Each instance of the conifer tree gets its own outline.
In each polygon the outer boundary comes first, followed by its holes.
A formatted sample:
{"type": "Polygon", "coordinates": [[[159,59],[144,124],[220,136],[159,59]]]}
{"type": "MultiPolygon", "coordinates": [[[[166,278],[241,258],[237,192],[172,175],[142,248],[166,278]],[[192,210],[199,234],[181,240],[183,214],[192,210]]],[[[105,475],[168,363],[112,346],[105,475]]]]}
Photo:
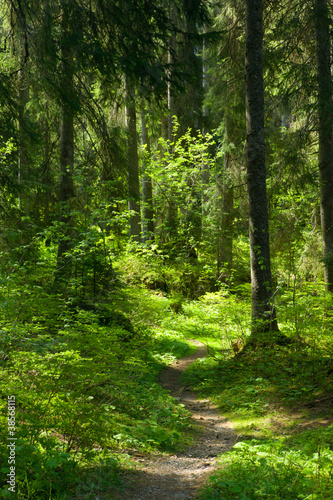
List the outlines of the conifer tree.
{"type": "Polygon", "coordinates": [[[246,0],[246,49],[245,56],[246,96],[247,172],[247,177],[249,208],[249,221],[252,297],[252,331],[254,335],[264,331],[277,329],[274,309],[272,305],[272,285],[270,259],[268,216],[266,186],[264,115],[263,50],[263,0],[246,0]]]}
{"type": "Polygon", "coordinates": [[[60,193],[59,200],[61,204],[60,208],[61,212],[60,221],[63,225],[64,229],[64,233],[59,242],[57,260],[57,268],[56,279],[63,278],[68,279],[71,275],[71,259],[70,252],[73,247],[73,241],[72,214],[71,214],[74,195],[73,171],[74,165],[74,114],[72,106],[74,80],[73,69],[73,55],[70,40],[73,28],[70,9],[65,1],[62,6],[62,10],[61,14],[62,18],[61,23],[62,34],[61,39],[61,76],[63,85],[66,90],[66,93],[61,104],[61,126],[60,149],[60,193]]]}
{"type": "Polygon", "coordinates": [[[317,51],[318,106],[319,136],[319,162],[320,184],[320,207],[322,232],[324,263],[324,277],[329,291],[333,293],[333,109],[332,90],[331,57],[330,21],[327,0],[316,0],[315,5],[315,20],[317,51]]]}
{"type": "Polygon", "coordinates": [[[126,106],[125,110],[127,133],[127,145],[128,143],[127,157],[128,165],[127,163],[128,193],[128,207],[130,211],[130,229],[129,234],[135,241],[140,242],[141,236],[140,196],[139,174],[138,151],[138,146],[136,124],[136,103],[134,86],[130,84],[128,79],[126,79],[125,88],[126,98],[126,106]]]}

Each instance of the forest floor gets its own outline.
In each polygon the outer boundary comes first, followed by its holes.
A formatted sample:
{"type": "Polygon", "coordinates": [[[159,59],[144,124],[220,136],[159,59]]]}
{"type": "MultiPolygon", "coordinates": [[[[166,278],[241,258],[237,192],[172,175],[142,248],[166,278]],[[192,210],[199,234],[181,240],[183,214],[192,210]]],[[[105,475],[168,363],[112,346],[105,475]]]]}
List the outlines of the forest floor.
{"type": "Polygon", "coordinates": [[[187,500],[196,498],[197,493],[214,469],[216,456],[231,449],[237,439],[231,424],[219,414],[216,406],[207,399],[197,399],[196,394],[188,387],[181,384],[181,376],[191,363],[198,359],[206,356],[208,349],[200,342],[192,339],[191,342],[199,348],[190,356],[176,361],[173,365],[167,368],[160,374],[159,381],[163,387],[192,413],[193,424],[190,434],[191,444],[175,454],[156,454],[148,456],[140,455],[132,457],[137,464],[137,470],[127,473],[124,478],[125,486],[124,491],[112,492],[114,500],[167,500],[172,499],[187,500]]]}

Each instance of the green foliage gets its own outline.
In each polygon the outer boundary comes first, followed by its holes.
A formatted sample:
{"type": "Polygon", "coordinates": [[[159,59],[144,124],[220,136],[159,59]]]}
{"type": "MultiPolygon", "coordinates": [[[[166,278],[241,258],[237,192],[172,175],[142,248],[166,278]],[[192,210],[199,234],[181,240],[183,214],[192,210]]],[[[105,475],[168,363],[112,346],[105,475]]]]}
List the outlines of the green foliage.
{"type": "MultiPolygon", "coordinates": [[[[151,329],[143,325],[138,318],[136,327],[126,314],[107,304],[95,304],[69,301],[46,291],[46,263],[35,269],[39,274],[29,278],[30,268],[19,268],[13,280],[2,285],[0,293],[2,303],[0,357],[1,397],[1,443],[7,443],[6,408],[7,395],[14,394],[16,399],[16,428],[17,444],[16,481],[19,498],[68,498],[79,488],[84,489],[87,465],[91,468],[90,475],[100,475],[117,484],[122,450],[127,449],[154,450],[172,449],[182,436],[182,432],[189,424],[189,412],[167,395],[156,381],[156,375],[163,365],[188,351],[187,344],[164,334],[155,337],[151,329]],[[113,458],[117,451],[120,455],[117,459],[113,458]]],[[[8,459],[8,448],[4,445],[0,447],[1,463],[6,464],[8,459]]],[[[1,493],[6,498],[7,486],[3,481],[1,493]]],[[[2,473],[8,474],[5,464],[2,473]]]]}
{"type": "Polygon", "coordinates": [[[133,244],[128,247],[128,251],[118,260],[117,265],[121,270],[125,272],[124,278],[127,283],[138,284],[142,284],[151,290],[158,290],[178,297],[182,296],[192,299],[196,298],[203,294],[216,288],[216,279],[213,270],[208,266],[203,263],[197,261],[191,262],[187,260],[183,261],[182,255],[175,260],[170,258],[164,251],[164,247],[159,247],[156,243],[150,247],[140,246],[133,246],[133,244]]]}
{"type": "Polygon", "coordinates": [[[189,129],[183,136],[176,138],[179,125],[175,116],[173,126],[173,137],[171,141],[167,141],[161,138],[159,142],[159,148],[164,154],[156,153],[151,159],[147,172],[156,183],[156,190],[154,198],[154,204],[158,214],[157,227],[158,238],[163,243],[172,241],[174,247],[173,251],[174,255],[182,254],[185,258],[190,249],[196,248],[200,240],[202,206],[205,188],[200,181],[203,169],[213,170],[215,159],[212,153],[212,146],[214,142],[212,135],[208,134],[203,135],[199,130],[194,138],[189,129]]]}
{"type": "Polygon", "coordinates": [[[233,421],[241,441],[237,443],[229,453],[220,456],[219,468],[198,496],[202,499],[221,499],[226,498],[247,499],[332,498],[332,426],[323,425],[322,415],[327,414],[330,419],[330,409],[324,405],[331,392],[332,343],[331,336],[331,299],[318,284],[307,283],[300,287],[280,290],[276,298],[281,330],[293,340],[290,344],[280,346],[273,343],[230,357],[229,340],[239,336],[246,341],[248,330],[243,330],[237,317],[248,304],[249,291],[240,287],[235,295],[207,294],[199,299],[204,308],[200,310],[198,303],[186,307],[188,317],[178,329],[183,330],[190,324],[192,314],[197,322],[201,316],[203,324],[198,324],[197,335],[204,334],[213,356],[193,363],[184,374],[183,383],[193,386],[202,396],[213,398],[225,416],[233,421]],[[218,313],[224,320],[221,325],[224,350],[217,349],[215,330],[207,327],[207,321],[218,322],[218,313]],[[227,313],[224,319],[222,311],[225,307],[227,313]],[[302,433],[303,426],[311,429],[302,433]]]}
{"type": "Polygon", "coordinates": [[[333,495],[332,482],[332,462],[333,454],[331,449],[332,437],[332,425],[325,430],[310,431],[302,434],[296,439],[259,440],[243,441],[235,444],[231,452],[227,453],[220,457],[219,462],[221,469],[211,477],[208,486],[204,488],[198,498],[209,500],[226,498],[243,500],[270,499],[274,500],[295,499],[322,499],[329,498],[333,495]]]}
{"type": "MultiPolygon", "coordinates": [[[[70,455],[62,450],[57,439],[45,436],[40,438],[38,443],[32,444],[24,438],[17,439],[15,448],[16,454],[16,459],[15,468],[16,476],[17,498],[24,498],[28,499],[39,498],[48,498],[51,493],[56,498],[69,498],[67,495],[68,488],[76,484],[77,480],[77,463],[70,455]]],[[[1,498],[9,498],[7,485],[3,487],[0,492],[1,498]]],[[[1,454],[4,465],[7,461],[8,449],[2,449],[1,454]]],[[[3,466],[1,470],[4,477],[8,477],[9,467],[3,466]]]]}
{"type": "MultiPolygon", "coordinates": [[[[244,494],[251,498],[280,498],[277,484],[281,484],[281,494],[320,495],[330,487],[326,458],[330,458],[330,430],[320,438],[320,447],[305,448],[304,442],[319,443],[318,434],[275,441],[271,440],[274,430],[266,423],[274,407],[287,411],[295,405],[325,395],[331,383],[327,374],[332,364],[331,317],[331,298],[321,291],[318,284],[309,283],[299,287],[281,287],[276,293],[276,303],[282,331],[296,342],[288,346],[267,345],[245,355],[233,357],[230,342],[241,338],[246,343],[250,322],[249,285],[223,286],[220,291],[203,294],[195,301],[186,300],[177,287],[180,282],[178,271],[157,248],[138,250],[120,258],[119,265],[131,286],[111,290],[112,301],[96,302],[73,292],[67,299],[52,293],[50,268],[55,260],[51,246],[42,249],[39,265],[27,263],[17,268],[14,275],[2,279],[0,291],[1,312],[0,370],[2,399],[1,422],[6,422],[6,399],[8,394],[15,394],[17,403],[17,486],[22,498],[64,498],[68,496],[96,494],[108,484],[119,484],[122,465],[122,454],[131,450],[152,451],[173,450],[182,439],[189,424],[189,412],[165,393],[155,379],[162,366],[190,352],[186,338],[196,338],[208,344],[210,357],[192,364],[183,380],[216,401],[225,415],[234,420],[239,431],[253,441],[236,448],[227,457],[223,469],[202,494],[202,498],[241,498],[244,494]],[[173,275],[171,296],[133,284],[141,281],[140,272],[146,267],[148,275],[153,268],[161,276],[160,263],[173,275]],[[173,306],[180,303],[182,308],[177,313],[173,306]]],[[[8,450],[2,445],[0,452],[5,471],[8,450]]],[[[291,434],[297,424],[293,420],[284,429],[291,434]]],[[[6,426],[2,424],[1,441],[6,443],[6,426]]],[[[2,483],[2,496],[6,495],[6,484],[2,483]]]]}
{"type": "MultiPolygon", "coordinates": [[[[222,471],[217,473],[201,498],[333,498],[331,470],[332,427],[297,434],[299,414],[281,428],[272,421],[292,414],[295,408],[330,397],[333,366],[332,297],[324,292],[317,166],[317,126],[315,117],[314,42],[311,5],[306,3],[280,2],[279,9],[266,8],[264,45],[266,124],[266,154],[274,301],[280,328],[290,343],[280,346],[268,334],[256,348],[232,353],[231,342],[246,342],[249,337],[251,281],[244,165],[245,118],[242,71],[244,47],[243,2],[227,2],[211,12],[217,34],[185,38],[175,9],[149,2],[105,2],[69,2],[70,17],[67,36],[62,32],[59,2],[45,2],[36,11],[31,1],[1,1],[0,100],[1,104],[0,175],[0,454],[2,479],[7,473],[6,397],[15,393],[17,404],[17,453],[16,474],[18,498],[95,498],[120,481],[119,469],[130,467],[127,453],[172,450],[180,443],[189,424],[189,413],[157,385],[157,374],[167,364],[192,351],[185,339],[196,338],[208,346],[209,358],[193,363],[183,380],[214,400],[246,438],[221,460],[222,471]],[[147,109],[151,153],[145,155],[145,171],[153,180],[155,234],[150,246],[128,243],[127,180],[126,176],[127,150],[123,121],[123,74],[139,85],[140,95],[150,100],[139,104],[147,109]],[[171,140],[164,140],[168,133],[162,104],[159,108],[151,95],[153,88],[165,96],[168,84],[171,98],[167,108],[182,109],[178,91],[185,83],[188,93],[182,101],[190,103],[192,90],[205,92],[204,120],[206,133],[191,129],[179,138],[179,124],[187,122],[189,109],[175,119],[171,140]],[[64,102],[75,116],[73,177],[75,197],[67,208],[59,203],[59,127],[64,102]],[[182,53],[182,67],[191,66],[186,58],[190,44],[198,67],[202,61],[194,52],[202,52],[204,90],[184,76],[177,60],[182,53]],[[76,88],[64,87],[59,48],[68,44],[72,49],[76,88]],[[55,268],[61,276],[61,262],[57,262],[57,248],[68,237],[70,269],[58,288],[54,285],[55,268]],[[233,235],[233,270],[220,268],[220,239],[233,235]],[[224,214],[223,189],[233,189],[233,206],[224,214]],[[70,219],[71,235],[61,216],[70,219]],[[294,437],[278,437],[280,431],[294,437]]],[[[1,479],[0,497],[8,497],[5,480],[1,479]]],[[[200,0],[195,7],[206,10],[200,0]]]]}

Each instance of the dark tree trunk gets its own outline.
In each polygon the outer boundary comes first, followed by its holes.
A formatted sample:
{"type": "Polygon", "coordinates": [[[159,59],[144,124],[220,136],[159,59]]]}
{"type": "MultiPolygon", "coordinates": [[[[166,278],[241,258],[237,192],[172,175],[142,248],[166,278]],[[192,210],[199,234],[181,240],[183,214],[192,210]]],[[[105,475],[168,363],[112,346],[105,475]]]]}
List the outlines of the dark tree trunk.
{"type": "Polygon", "coordinates": [[[234,212],[233,207],[234,199],[233,188],[231,184],[230,173],[230,164],[231,158],[230,154],[227,150],[224,155],[223,166],[217,166],[216,177],[216,194],[218,218],[217,260],[217,276],[221,279],[230,277],[232,267],[233,247],[233,232],[234,212]]]}
{"type": "Polygon", "coordinates": [[[73,117],[64,110],[63,111],[61,129],[60,152],[60,162],[61,172],[60,183],[61,221],[64,225],[64,233],[59,242],[57,260],[57,271],[60,277],[67,280],[71,275],[71,263],[72,259],[70,253],[73,246],[73,227],[72,229],[71,201],[74,197],[73,174],[74,152],[74,130],[73,117]]]}
{"type": "Polygon", "coordinates": [[[247,145],[247,175],[249,210],[249,225],[251,268],[252,298],[252,334],[255,336],[261,332],[278,329],[272,304],[272,287],[270,259],[268,216],[266,188],[265,149],[264,118],[263,54],[263,5],[262,0],[246,0],[246,58],[245,63],[246,85],[246,123],[247,145]]]}
{"type": "MultiPolygon", "coordinates": [[[[30,100],[28,66],[28,51],[26,38],[27,34],[27,29],[25,17],[22,11],[20,13],[17,20],[18,28],[18,34],[20,58],[20,69],[18,73],[18,84],[19,106],[19,118],[18,122],[19,128],[18,159],[18,182],[19,184],[28,177],[29,156],[28,151],[28,146],[29,138],[27,130],[27,123],[29,120],[29,115],[27,111],[27,106],[30,100]]],[[[21,199],[19,195],[18,202],[20,210],[21,208],[21,199]]],[[[29,213],[29,209],[27,209],[27,213],[29,213]]]]}
{"type": "MultiPolygon", "coordinates": [[[[173,118],[176,114],[175,103],[175,99],[173,95],[172,80],[172,67],[174,60],[174,56],[176,49],[176,39],[174,34],[172,34],[169,40],[168,63],[170,65],[169,74],[169,78],[167,90],[168,117],[167,124],[167,129],[165,128],[165,124],[162,119],[162,137],[172,143],[174,133],[173,126],[173,118]]],[[[165,213],[165,225],[163,222],[164,229],[162,233],[162,240],[166,241],[170,241],[170,235],[174,238],[178,232],[177,209],[174,199],[171,196],[168,201],[165,213]]],[[[171,11],[171,17],[175,26],[177,22],[176,17],[175,8],[173,7],[171,11]]],[[[169,148],[172,148],[171,144],[169,144],[169,148]]],[[[164,152],[165,151],[161,151],[163,156],[164,152]]]]}
{"type": "MultiPolygon", "coordinates": [[[[142,231],[142,238],[144,242],[154,239],[153,199],[152,180],[146,170],[146,160],[144,160],[143,167],[142,195],[143,212],[142,231]]],[[[143,109],[141,112],[141,124],[142,144],[146,146],[146,151],[149,158],[150,152],[150,142],[147,125],[146,124],[145,113],[143,109]]]]}
{"type": "Polygon", "coordinates": [[[181,118],[182,128],[181,133],[185,133],[189,127],[194,137],[197,131],[202,129],[202,114],[203,92],[203,62],[201,57],[197,53],[202,51],[202,47],[198,47],[198,43],[195,39],[198,33],[196,18],[192,10],[187,10],[185,14],[186,22],[186,30],[188,35],[185,39],[184,47],[185,51],[184,57],[188,79],[186,83],[186,92],[182,100],[182,120],[181,118]]]}
{"type": "Polygon", "coordinates": [[[55,282],[59,283],[60,280],[67,282],[71,275],[72,260],[71,251],[73,247],[73,234],[72,203],[74,196],[73,169],[74,167],[74,112],[71,106],[74,92],[73,69],[73,56],[71,47],[68,38],[70,30],[69,12],[67,8],[63,8],[62,17],[62,30],[63,30],[61,46],[62,70],[63,85],[66,90],[66,94],[69,102],[63,102],[62,107],[60,149],[60,176],[59,197],[61,208],[60,222],[62,223],[64,230],[59,242],[57,258],[57,266],[55,278],[55,282]]]}
{"type": "Polygon", "coordinates": [[[234,212],[234,191],[230,179],[230,153],[225,151],[224,159],[222,193],[222,206],[221,229],[221,236],[219,254],[221,263],[230,277],[233,263],[233,234],[234,212]]]}
{"type": "Polygon", "coordinates": [[[141,238],[140,196],[139,174],[138,159],[138,150],[136,124],[136,115],[135,94],[134,90],[128,81],[126,81],[126,111],[125,109],[128,140],[128,207],[131,212],[130,219],[130,227],[129,234],[135,241],[140,242],[141,238]]]}
{"type": "Polygon", "coordinates": [[[316,0],[315,5],[317,56],[318,100],[319,138],[319,163],[320,185],[320,205],[323,247],[324,267],[324,278],[329,291],[333,292],[333,128],[332,86],[331,71],[331,62],[330,21],[327,3],[327,0],[316,0]]]}
{"type": "Polygon", "coordinates": [[[209,195],[208,193],[210,178],[209,162],[204,160],[203,159],[201,174],[202,189],[201,200],[201,241],[205,238],[207,219],[209,212],[208,203],[209,205],[209,195]]]}
{"type": "MultiPolygon", "coordinates": [[[[168,59],[169,71],[169,78],[167,88],[167,93],[168,115],[168,130],[167,139],[172,142],[173,130],[173,118],[176,114],[175,103],[175,99],[173,94],[172,81],[173,76],[172,73],[172,68],[174,61],[174,55],[176,51],[176,38],[175,34],[171,34],[169,41],[168,59]]],[[[176,25],[177,21],[176,20],[176,16],[175,9],[176,8],[172,7],[171,14],[172,21],[176,25]]]]}

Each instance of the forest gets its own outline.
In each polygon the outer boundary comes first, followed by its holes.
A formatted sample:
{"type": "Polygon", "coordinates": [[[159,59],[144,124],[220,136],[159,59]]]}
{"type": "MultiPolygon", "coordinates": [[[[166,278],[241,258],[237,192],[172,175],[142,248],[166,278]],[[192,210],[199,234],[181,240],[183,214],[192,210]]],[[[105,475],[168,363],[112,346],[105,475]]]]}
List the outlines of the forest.
{"type": "Polygon", "coordinates": [[[142,499],[333,500],[333,166],[332,3],[326,0],[35,0],[0,0],[0,498],[37,500],[142,499]]]}

